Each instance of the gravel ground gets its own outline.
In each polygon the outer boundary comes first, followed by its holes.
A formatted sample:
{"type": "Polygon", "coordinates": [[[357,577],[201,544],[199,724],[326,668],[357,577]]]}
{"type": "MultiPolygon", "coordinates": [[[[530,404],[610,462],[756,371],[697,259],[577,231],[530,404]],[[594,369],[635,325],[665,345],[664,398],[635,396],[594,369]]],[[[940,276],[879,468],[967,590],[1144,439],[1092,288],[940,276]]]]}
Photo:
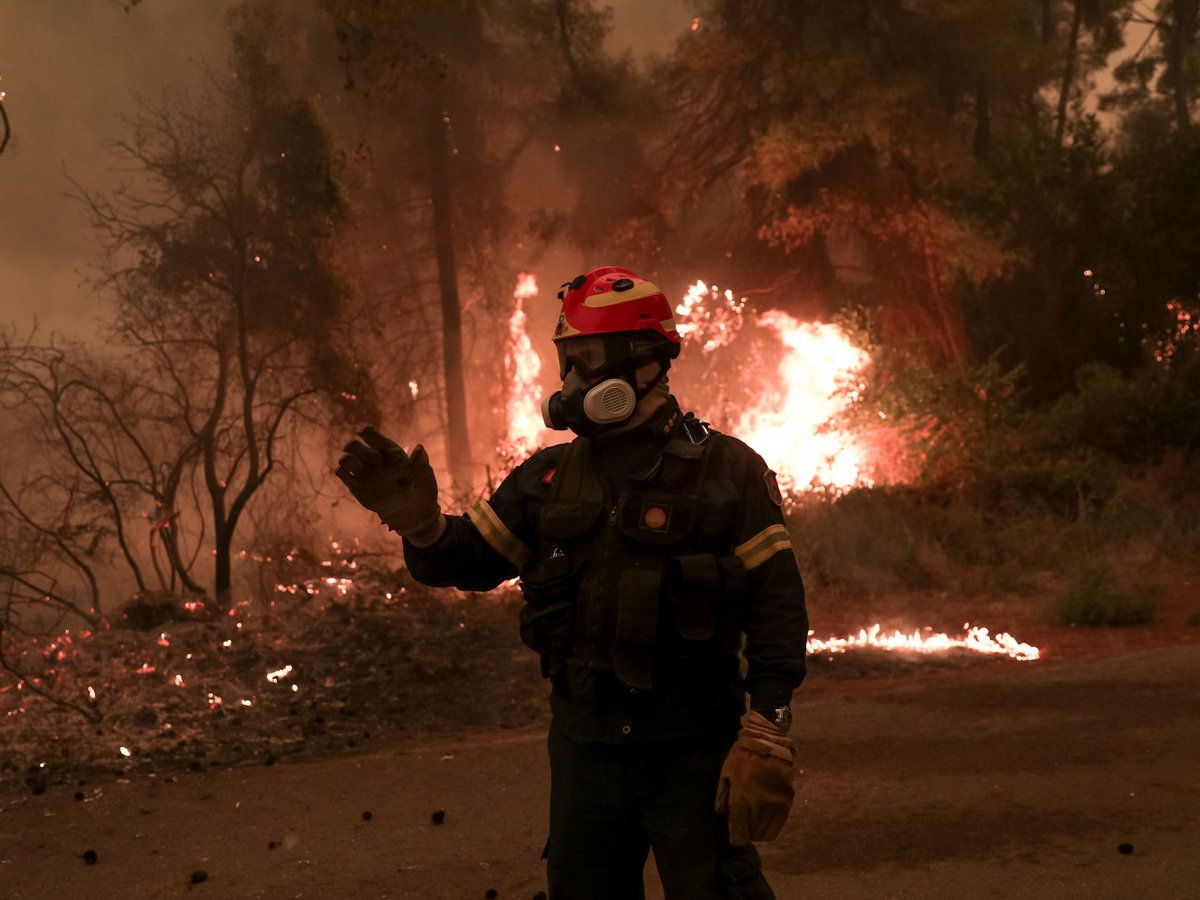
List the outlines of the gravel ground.
{"type": "MultiPolygon", "coordinates": [[[[798,800],[792,819],[778,842],[762,847],[765,867],[780,898],[1191,897],[1200,877],[1200,647],[1193,643],[1096,658],[924,668],[850,680],[823,675],[820,668],[797,696],[798,800]]],[[[356,756],[259,764],[53,785],[36,794],[20,784],[0,788],[0,896],[9,900],[60,900],[64,898],[487,898],[532,898],[545,886],[540,862],[547,796],[543,726],[475,733],[466,739],[400,741],[356,756]]],[[[650,871],[650,897],[662,897],[650,871]]]]}

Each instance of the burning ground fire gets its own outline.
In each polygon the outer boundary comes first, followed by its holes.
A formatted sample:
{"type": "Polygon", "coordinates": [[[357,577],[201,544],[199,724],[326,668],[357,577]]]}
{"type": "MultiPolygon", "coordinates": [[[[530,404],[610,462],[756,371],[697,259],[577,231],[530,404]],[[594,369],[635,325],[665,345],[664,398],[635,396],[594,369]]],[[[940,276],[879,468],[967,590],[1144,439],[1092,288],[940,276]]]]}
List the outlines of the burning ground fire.
{"type": "Polygon", "coordinates": [[[1040,658],[1039,648],[1019,641],[1005,632],[992,636],[987,628],[971,626],[965,622],[962,637],[951,637],[944,633],[934,633],[929,629],[907,633],[897,630],[886,634],[878,623],[853,635],[843,638],[830,637],[823,640],[814,638],[810,630],[807,651],[810,655],[829,655],[845,653],[852,650],[875,649],[886,651],[903,651],[926,654],[962,649],[983,654],[1004,655],[1018,661],[1032,661],[1040,658]]]}

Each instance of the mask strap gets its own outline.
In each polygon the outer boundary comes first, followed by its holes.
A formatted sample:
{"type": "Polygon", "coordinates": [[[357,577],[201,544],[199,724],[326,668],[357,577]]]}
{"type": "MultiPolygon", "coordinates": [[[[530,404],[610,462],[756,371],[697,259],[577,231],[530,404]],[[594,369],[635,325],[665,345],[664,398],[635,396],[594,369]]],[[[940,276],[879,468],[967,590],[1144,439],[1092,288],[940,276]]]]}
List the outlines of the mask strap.
{"type": "Polygon", "coordinates": [[[636,370],[637,366],[630,366],[625,374],[627,380],[634,389],[635,393],[636,401],[639,402],[656,388],[665,377],[669,368],[669,364],[657,356],[655,359],[659,365],[659,372],[649,383],[645,388],[638,388],[636,381],[636,370]]]}

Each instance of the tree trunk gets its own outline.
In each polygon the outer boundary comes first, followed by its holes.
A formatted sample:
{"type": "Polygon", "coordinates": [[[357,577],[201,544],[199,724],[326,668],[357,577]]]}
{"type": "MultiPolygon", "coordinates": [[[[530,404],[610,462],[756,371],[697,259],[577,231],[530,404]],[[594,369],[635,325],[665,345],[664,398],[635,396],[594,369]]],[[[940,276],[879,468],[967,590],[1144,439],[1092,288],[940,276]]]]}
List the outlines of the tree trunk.
{"type": "Polygon", "coordinates": [[[465,497],[471,492],[472,458],[469,437],[463,363],[461,310],[458,290],[454,238],[450,166],[451,150],[441,102],[434,96],[427,115],[431,199],[443,329],[442,341],[444,378],[446,398],[448,460],[454,493],[465,497]]]}
{"type": "Polygon", "coordinates": [[[223,612],[232,608],[231,571],[231,546],[232,530],[220,524],[215,530],[215,536],[214,593],[218,609],[223,612]]]}
{"type": "Polygon", "coordinates": [[[2,100],[0,100],[0,154],[2,154],[6,148],[11,135],[11,130],[7,112],[2,100]]]}
{"type": "Polygon", "coordinates": [[[975,159],[979,161],[986,160],[990,153],[990,108],[989,103],[990,95],[986,76],[980,76],[976,91],[976,125],[974,134],[973,149],[975,159]]]}
{"type": "Polygon", "coordinates": [[[965,325],[960,311],[954,302],[942,289],[938,267],[929,239],[926,235],[923,239],[923,252],[926,270],[926,276],[935,319],[941,331],[940,340],[945,358],[959,366],[963,365],[966,359],[965,346],[965,325]]]}
{"type": "Polygon", "coordinates": [[[1062,147],[1064,137],[1071,89],[1074,80],[1077,60],[1079,35],[1083,17],[1083,3],[1077,0],[1073,5],[1072,23],[1068,39],[1067,54],[1058,103],[1055,137],[1055,147],[1062,147]]]}
{"type": "Polygon", "coordinates": [[[1168,66],[1171,73],[1172,88],[1176,125],[1180,131],[1190,127],[1190,109],[1192,98],[1192,87],[1189,75],[1189,62],[1196,35],[1197,15],[1200,10],[1199,0],[1175,0],[1171,7],[1170,23],[1167,44],[1168,66]]]}

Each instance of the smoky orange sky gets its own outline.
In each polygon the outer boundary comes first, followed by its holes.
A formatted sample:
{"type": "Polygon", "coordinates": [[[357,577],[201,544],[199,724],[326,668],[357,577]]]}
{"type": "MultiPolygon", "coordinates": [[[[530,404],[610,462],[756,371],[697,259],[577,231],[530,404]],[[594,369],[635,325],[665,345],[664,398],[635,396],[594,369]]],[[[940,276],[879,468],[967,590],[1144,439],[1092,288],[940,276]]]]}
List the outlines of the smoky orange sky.
{"type": "MultiPolygon", "coordinates": [[[[0,161],[0,327],[26,332],[37,318],[43,336],[54,330],[82,338],[95,333],[107,312],[106,302],[86,285],[89,266],[96,261],[96,241],[85,225],[67,176],[93,191],[118,186],[122,176],[103,144],[124,135],[123,118],[133,110],[136,94],[153,101],[168,93],[198,89],[201,60],[219,67],[227,56],[226,14],[235,0],[146,0],[126,11],[126,0],[0,0],[0,86],[12,128],[12,138],[0,161]]],[[[692,22],[685,0],[620,0],[613,4],[613,52],[665,53],[692,22]]],[[[311,7],[311,0],[284,0],[285,4],[311,7]]]]}

